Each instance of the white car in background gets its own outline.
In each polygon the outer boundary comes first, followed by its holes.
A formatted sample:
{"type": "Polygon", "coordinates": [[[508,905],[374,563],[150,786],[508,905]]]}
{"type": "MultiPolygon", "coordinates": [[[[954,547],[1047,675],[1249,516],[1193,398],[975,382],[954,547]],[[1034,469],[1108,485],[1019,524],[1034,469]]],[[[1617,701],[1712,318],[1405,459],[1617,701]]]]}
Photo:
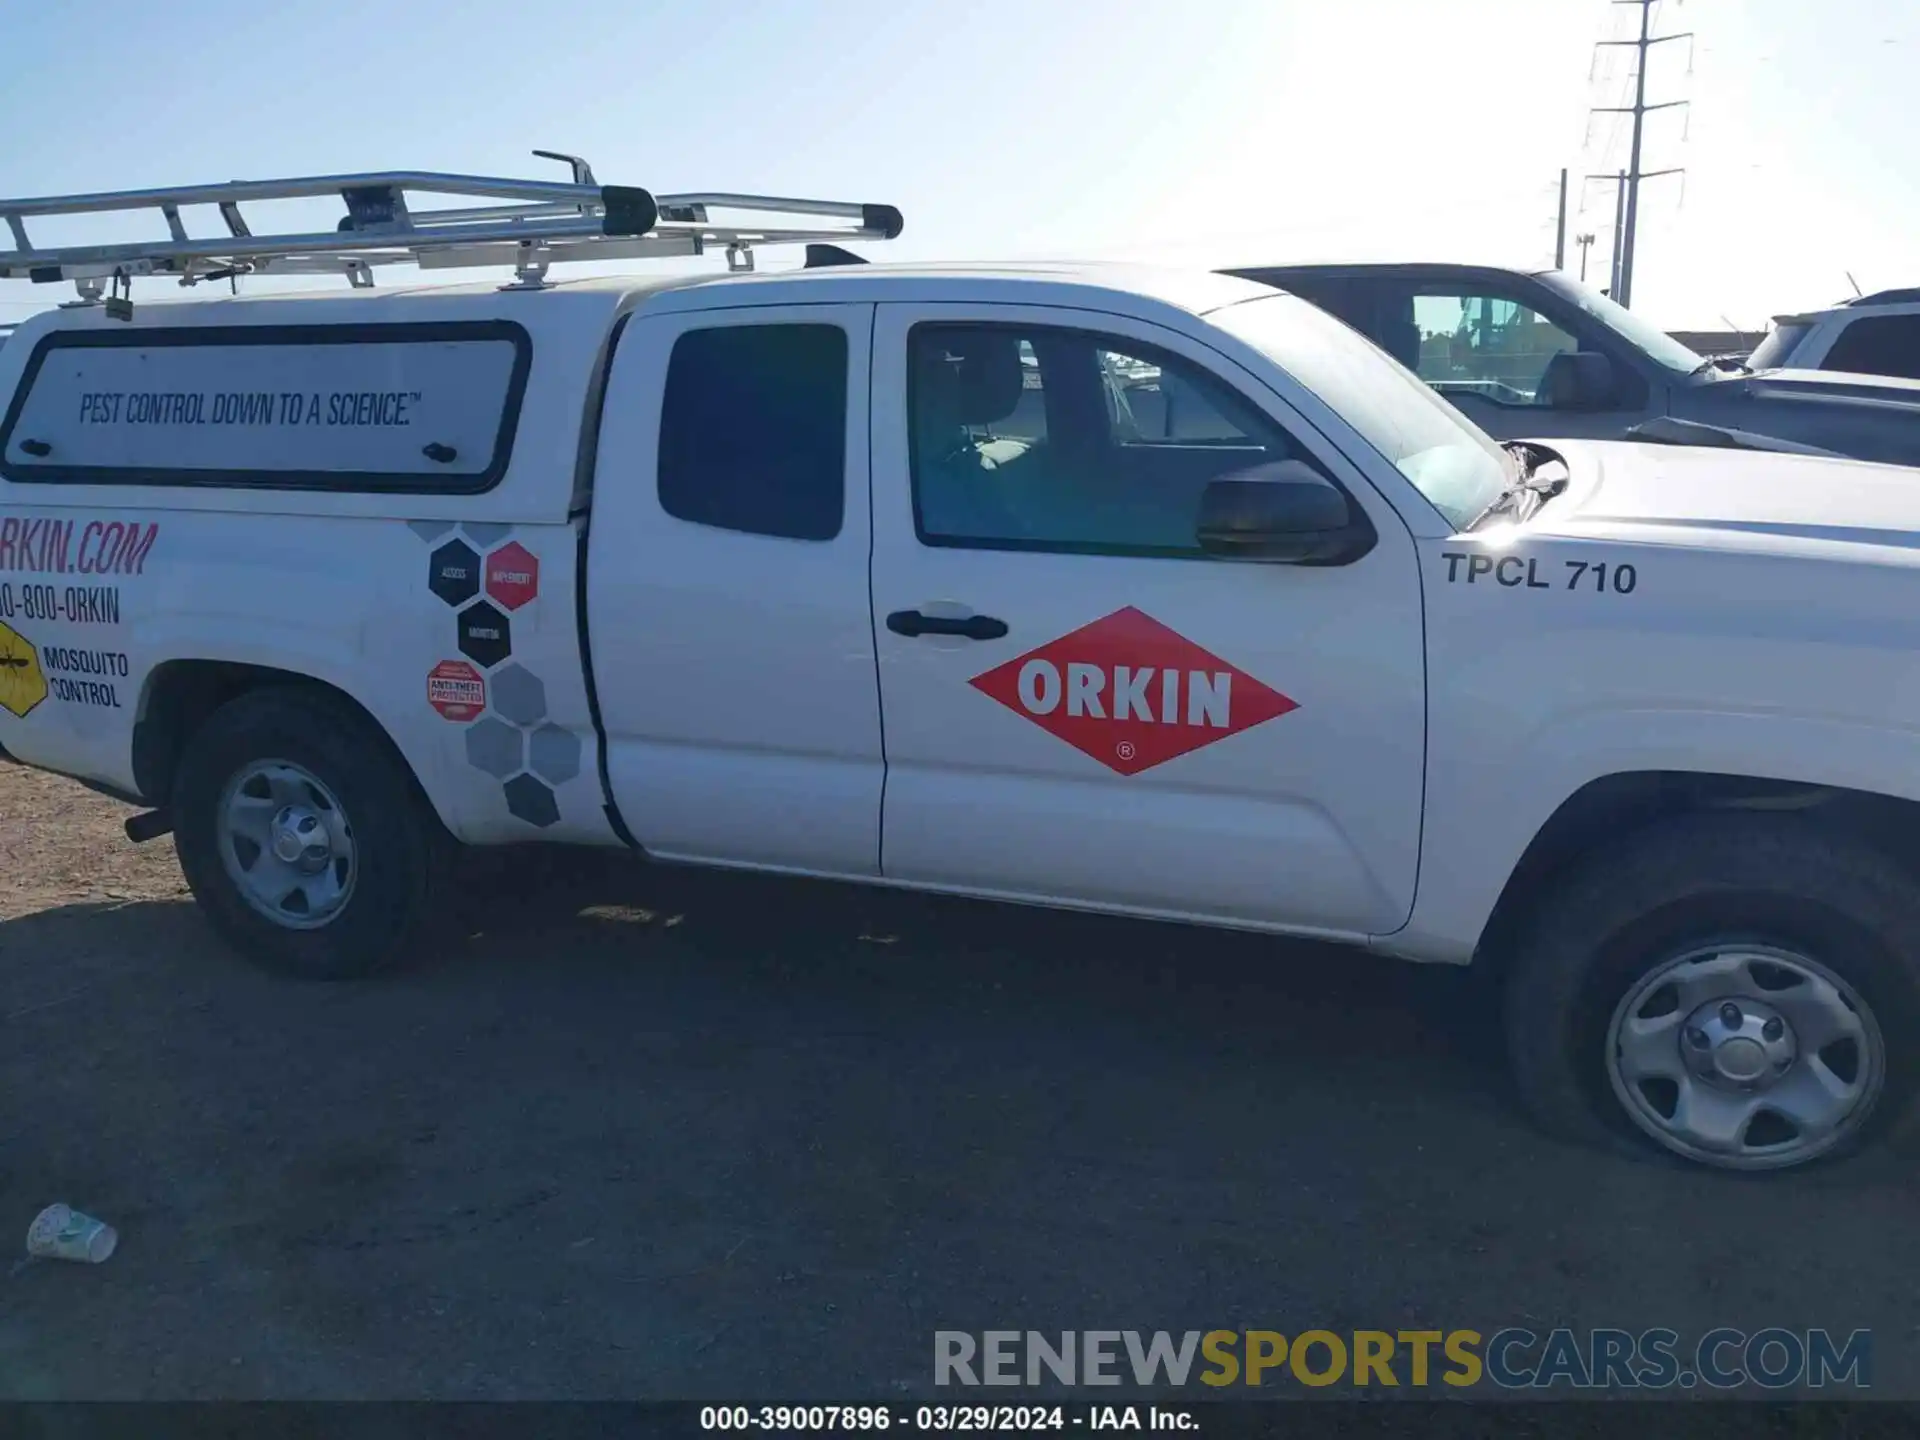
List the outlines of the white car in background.
{"type": "Polygon", "coordinates": [[[1853,299],[1826,310],[1775,317],[1774,327],[1747,362],[1754,371],[1776,368],[1835,371],[1920,379],[1920,287],[1881,291],[1853,299]]]}

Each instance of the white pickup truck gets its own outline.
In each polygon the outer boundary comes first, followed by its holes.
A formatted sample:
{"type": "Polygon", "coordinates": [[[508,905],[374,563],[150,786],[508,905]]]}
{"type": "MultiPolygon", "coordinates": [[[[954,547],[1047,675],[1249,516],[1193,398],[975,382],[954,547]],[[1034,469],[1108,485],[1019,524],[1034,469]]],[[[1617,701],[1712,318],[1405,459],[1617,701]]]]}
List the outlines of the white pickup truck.
{"type": "Polygon", "coordinates": [[[1414,960],[1486,965],[1500,977],[1519,1093],[1559,1133],[1647,1141],[1712,1167],[1783,1169],[1861,1146],[1908,1109],[1920,1056],[1920,894],[1911,860],[1920,792],[1920,496],[1911,470],[1800,457],[1578,441],[1498,447],[1380,350],[1305,301],[1226,276],[1081,268],[836,266],[778,274],[551,282],[59,310],[25,324],[0,359],[0,743],[12,756],[142,803],[130,835],[174,833],[186,879],[218,932],[263,962],[308,977],[348,977],[395,958],[419,935],[452,843],[627,846],[653,859],[770,870],[1345,941],[1414,960]]]}

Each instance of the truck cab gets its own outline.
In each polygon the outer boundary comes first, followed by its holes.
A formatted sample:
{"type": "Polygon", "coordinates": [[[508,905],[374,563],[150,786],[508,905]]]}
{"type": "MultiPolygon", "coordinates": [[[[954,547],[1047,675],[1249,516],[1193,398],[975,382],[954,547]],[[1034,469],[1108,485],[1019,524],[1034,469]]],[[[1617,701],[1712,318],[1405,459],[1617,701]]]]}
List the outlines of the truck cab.
{"type": "Polygon", "coordinates": [[[1920,383],[1887,368],[1878,377],[1820,373],[1779,346],[1756,353],[1752,365],[1704,359],[1645,319],[1562,272],[1419,262],[1392,264],[1254,266],[1227,272],[1291,291],[1319,305],[1372,339],[1496,438],[1632,438],[1834,455],[1905,465],[1920,464],[1920,383]]]}

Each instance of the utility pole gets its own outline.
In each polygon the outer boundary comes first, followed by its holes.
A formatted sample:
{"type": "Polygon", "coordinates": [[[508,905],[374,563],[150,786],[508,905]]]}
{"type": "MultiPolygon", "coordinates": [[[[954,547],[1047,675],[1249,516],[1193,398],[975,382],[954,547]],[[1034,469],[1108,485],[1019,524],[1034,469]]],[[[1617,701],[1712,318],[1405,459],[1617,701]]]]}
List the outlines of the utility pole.
{"type": "Polygon", "coordinates": [[[1560,172],[1559,195],[1554,268],[1557,270],[1564,269],[1567,222],[1568,170],[1563,167],[1560,172]]]}
{"type": "Polygon", "coordinates": [[[1595,238],[1593,232],[1578,234],[1575,238],[1581,253],[1580,273],[1579,278],[1583,284],[1586,280],[1589,249],[1595,238]]]}
{"type": "Polygon", "coordinates": [[[1609,294],[1615,301],[1620,301],[1624,255],[1624,221],[1627,184],[1627,172],[1623,169],[1618,175],[1616,186],[1616,210],[1610,259],[1611,271],[1609,294]]]}
{"type": "Polygon", "coordinates": [[[1619,293],[1623,241],[1627,172],[1623,169],[1614,174],[1590,174],[1585,177],[1587,183],[1600,182],[1615,185],[1615,215],[1610,235],[1609,278],[1603,289],[1610,296],[1618,301],[1619,293]]]}
{"type": "Polygon", "coordinates": [[[1638,39],[1598,42],[1602,45],[1635,48],[1635,100],[1631,107],[1596,107],[1595,113],[1620,113],[1633,115],[1629,166],[1623,177],[1624,205],[1613,298],[1624,306],[1630,306],[1637,230],[1639,187],[1641,180],[1680,172],[1681,166],[1647,173],[1641,169],[1644,116],[1654,111],[1686,106],[1689,102],[1683,100],[1646,104],[1647,59],[1652,46],[1692,37],[1691,31],[1657,36],[1650,35],[1651,8],[1658,0],[1611,0],[1615,4],[1637,4],[1641,10],[1638,39]]]}

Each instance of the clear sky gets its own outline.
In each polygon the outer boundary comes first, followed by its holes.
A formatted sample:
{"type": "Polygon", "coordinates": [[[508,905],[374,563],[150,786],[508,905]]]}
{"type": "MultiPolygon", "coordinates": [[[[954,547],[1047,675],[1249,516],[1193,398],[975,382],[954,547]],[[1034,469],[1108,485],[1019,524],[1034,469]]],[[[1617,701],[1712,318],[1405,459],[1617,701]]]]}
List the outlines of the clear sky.
{"type": "MultiPolygon", "coordinates": [[[[1398,256],[1550,264],[1558,170],[1573,170],[1572,233],[1595,232],[1589,274],[1605,283],[1613,189],[1581,178],[1625,164],[1625,125],[1587,110],[1624,101],[1632,52],[1592,48],[1627,33],[1638,10],[1600,0],[576,0],[201,0],[182,9],[139,0],[0,0],[0,197],[390,168],[556,176],[532,147],[584,153],[602,179],[660,190],[733,189],[895,203],[908,220],[903,238],[869,252],[916,259],[1076,256],[1206,264],[1398,256]]],[[[1649,70],[1649,98],[1691,100],[1648,121],[1646,168],[1688,167],[1644,188],[1635,307],[1668,327],[1760,326],[1771,313],[1832,303],[1860,286],[1920,285],[1920,3],[1910,0],[1667,0],[1655,7],[1655,32],[1693,30],[1698,39],[1660,47],[1649,70]]],[[[0,281],[0,320],[18,319],[65,294],[0,281]]],[[[149,280],[135,298],[178,293],[149,280]]]]}

